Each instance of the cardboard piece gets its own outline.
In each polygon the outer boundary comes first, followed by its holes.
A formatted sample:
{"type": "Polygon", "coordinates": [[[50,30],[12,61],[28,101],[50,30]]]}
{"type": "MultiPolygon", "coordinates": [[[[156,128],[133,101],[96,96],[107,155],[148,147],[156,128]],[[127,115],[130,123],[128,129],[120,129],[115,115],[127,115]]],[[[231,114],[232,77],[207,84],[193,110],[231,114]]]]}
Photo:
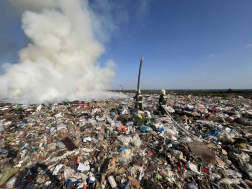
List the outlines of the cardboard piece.
{"type": "Polygon", "coordinates": [[[194,154],[201,157],[205,164],[207,164],[211,163],[216,164],[215,156],[214,156],[213,152],[210,151],[210,150],[205,143],[201,142],[191,142],[189,143],[188,144],[188,145],[193,154],[194,154]]]}
{"type": "Polygon", "coordinates": [[[131,183],[132,186],[138,188],[140,188],[140,183],[136,178],[132,177],[129,176],[128,178],[131,183]]]}
{"type": "Polygon", "coordinates": [[[69,137],[67,137],[63,140],[62,141],[68,150],[71,151],[75,150],[76,148],[75,144],[73,143],[69,137]]]}

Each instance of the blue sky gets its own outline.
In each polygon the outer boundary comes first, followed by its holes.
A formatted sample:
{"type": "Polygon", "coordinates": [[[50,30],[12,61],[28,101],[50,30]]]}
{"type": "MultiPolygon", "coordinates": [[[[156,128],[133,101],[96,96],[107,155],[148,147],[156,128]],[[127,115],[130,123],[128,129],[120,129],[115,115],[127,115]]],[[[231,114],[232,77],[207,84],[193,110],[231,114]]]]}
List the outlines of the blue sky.
{"type": "MultiPolygon", "coordinates": [[[[124,89],[136,89],[140,57],[144,56],[142,71],[141,84],[140,88],[145,89],[226,89],[230,88],[237,89],[252,89],[252,53],[252,0],[160,0],[156,1],[152,0],[121,0],[109,2],[116,6],[111,6],[110,13],[114,20],[117,27],[113,32],[110,41],[105,43],[106,50],[105,54],[100,57],[99,62],[103,63],[112,58],[117,65],[116,75],[112,85],[112,89],[118,89],[120,84],[124,84],[124,89]]],[[[21,48],[25,47],[28,40],[24,35],[21,29],[20,13],[14,11],[10,5],[3,3],[5,5],[0,7],[0,64],[7,63],[18,63],[17,53],[21,48]]],[[[1,69],[0,73],[4,73],[1,69]]]]}

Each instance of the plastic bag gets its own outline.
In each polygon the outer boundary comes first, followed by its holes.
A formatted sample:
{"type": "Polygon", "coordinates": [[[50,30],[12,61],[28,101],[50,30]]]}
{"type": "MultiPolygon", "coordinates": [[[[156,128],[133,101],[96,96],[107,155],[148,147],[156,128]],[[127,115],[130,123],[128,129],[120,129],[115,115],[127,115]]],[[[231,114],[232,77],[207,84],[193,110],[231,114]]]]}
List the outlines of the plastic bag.
{"type": "Polygon", "coordinates": [[[126,136],[121,135],[116,138],[123,143],[125,145],[129,145],[129,143],[133,140],[131,139],[133,138],[126,136]]]}
{"type": "Polygon", "coordinates": [[[107,122],[113,127],[117,126],[116,125],[114,121],[109,117],[106,117],[107,122]]]}
{"type": "Polygon", "coordinates": [[[239,166],[239,167],[242,171],[246,172],[246,173],[249,177],[251,181],[252,179],[252,165],[251,165],[248,163],[244,164],[243,166],[239,166]]]}
{"type": "Polygon", "coordinates": [[[17,178],[18,177],[14,176],[12,177],[8,180],[6,184],[6,188],[14,188],[15,186],[15,185],[17,178]]]}
{"type": "Polygon", "coordinates": [[[41,111],[42,105],[39,105],[36,109],[37,112],[41,111]]]}
{"type": "Polygon", "coordinates": [[[178,130],[177,132],[176,128],[172,127],[174,128],[165,126],[164,129],[165,132],[172,135],[178,135],[178,130]]]}
{"type": "Polygon", "coordinates": [[[57,131],[59,131],[63,129],[67,131],[66,125],[64,123],[61,123],[57,124],[57,131]]]}
{"type": "Polygon", "coordinates": [[[186,185],[188,189],[198,189],[197,185],[195,184],[197,183],[187,183],[186,185]]]}
{"type": "Polygon", "coordinates": [[[218,184],[225,184],[229,185],[234,184],[240,184],[240,183],[239,179],[234,179],[224,178],[220,180],[219,179],[218,184]]]}
{"type": "Polygon", "coordinates": [[[171,152],[172,156],[173,156],[178,159],[183,159],[183,153],[181,151],[177,150],[172,150],[172,154],[171,152]]]}
{"type": "Polygon", "coordinates": [[[150,112],[146,110],[145,113],[147,114],[148,118],[151,118],[151,116],[150,112]]]}
{"type": "Polygon", "coordinates": [[[86,142],[91,142],[92,140],[92,138],[90,137],[85,137],[83,140],[84,144],[86,142]]]}
{"type": "Polygon", "coordinates": [[[123,115],[129,114],[128,113],[126,109],[125,109],[120,113],[123,115]]]}
{"type": "Polygon", "coordinates": [[[167,108],[165,109],[167,109],[169,113],[174,113],[175,111],[171,106],[167,106],[167,108]]]}
{"type": "Polygon", "coordinates": [[[142,126],[139,127],[140,131],[143,132],[148,132],[152,131],[152,128],[151,127],[142,125],[142,126]]]}
{"type": "Polygon", "coordinates": [[[140,135],[135,135],[132,140],[132,144],[137,148],[139,148],[142,144],[142,142],[139,136],[140,135]]]}
{"type": "Polygon", "coordinates": [[[179,139],[179,141],[185,143],[189,142],[193,142],[193,140],[189,137],[186,137],[179,139]]]}
{"type": "Polygon", "coordinates": [[[197,169],[196,165],[192,163],[189,161],[188,161],[186,165],[186,167],[193,171],[194,172],[198,174],[201,174],[197,169]]]}
{"type": "Polygon", "coordinates": [[[125,150],[129,149],[129,146],[125,147],[123,147],[118,150],[120,152],[124,151],[125,150]]]}
{"type": "Polygon", "coordinates": [[[126,149],[122,151],[121,151],[120,155],[121,153],[121,161],[123,159],[127,161],[127,162],[132,158],[132,154],[131,149],[127,148],[129,149],[126,149]]]}
{"type": "Polygon", "coordinates": [[[58,141],[56,145],[58,148],[65,148],[66,147],[62,142],[58,141]]]}

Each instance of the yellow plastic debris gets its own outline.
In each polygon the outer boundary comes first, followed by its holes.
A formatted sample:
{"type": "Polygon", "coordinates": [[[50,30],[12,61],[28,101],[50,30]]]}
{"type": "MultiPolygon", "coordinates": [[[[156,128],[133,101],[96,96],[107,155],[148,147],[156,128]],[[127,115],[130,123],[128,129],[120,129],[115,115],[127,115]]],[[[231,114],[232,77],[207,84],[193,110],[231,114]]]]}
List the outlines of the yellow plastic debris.
{"type": "Polygon", "coordinates": [[[0,182],[0,185],[3,185],[10,177],[18,172],[19,168],[13,168],[9,170],[5,173],[0,182]]]}

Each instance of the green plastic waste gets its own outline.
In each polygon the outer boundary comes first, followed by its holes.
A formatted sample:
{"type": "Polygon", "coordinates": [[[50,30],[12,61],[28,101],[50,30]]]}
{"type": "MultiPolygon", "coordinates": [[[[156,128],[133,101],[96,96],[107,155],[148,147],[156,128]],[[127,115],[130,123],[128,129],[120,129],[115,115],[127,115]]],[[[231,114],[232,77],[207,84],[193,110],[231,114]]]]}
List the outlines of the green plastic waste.
{"type": "Polygon", "coordinates": [[[151,122],[149,118],[146,123],[147,124],[151,124],[151,122]]]}
{"type": "Polygon", "coordinates": [[[162,176],[158,173],[157,172],[156,179],[161,180],[162,178],[162,176]]]}

